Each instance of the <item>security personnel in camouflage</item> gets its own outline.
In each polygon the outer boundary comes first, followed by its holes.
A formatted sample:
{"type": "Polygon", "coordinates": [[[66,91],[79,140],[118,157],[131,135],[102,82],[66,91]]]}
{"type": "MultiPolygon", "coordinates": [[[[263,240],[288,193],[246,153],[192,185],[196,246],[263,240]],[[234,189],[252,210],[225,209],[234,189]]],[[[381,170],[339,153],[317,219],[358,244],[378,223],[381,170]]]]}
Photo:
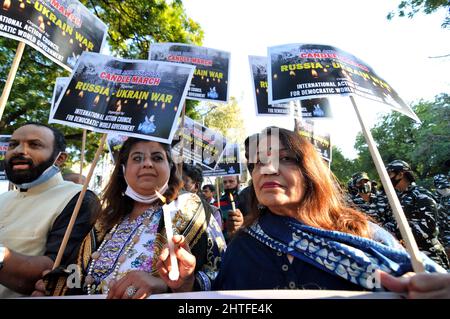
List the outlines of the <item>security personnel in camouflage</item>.
{"type": "Polygon", "coordinates": [[[353,180],[351,177],[347,183],[347,190],[345,193],[345,200],[349,206],[353,206],[353,198],[356,196],[357,192],[353,184],[353,180]]]}
{"type": "Polygon", "coordinates": [[[439,222],[440,240],[446,249],[448,256],[450,249],[450,182],[449,177],[443,174],[439,174],[434,177],[434,185],[436,189],[435,196],[438,200],[439,222]]]}
{"type": "Polygon", "coordinates": [[[370,217],[377,223],[381,226],[383,226],[385,222],[386,210],[390,209],[389,208],[387,203],[382,196],[379,196],[372,191],[372,183],[369,178],[368,174],[365,172],[359,172],[352,175],[352,183],[356,190],[356,194],[352,198],[353,204],[356,205],[359,210],[363,212],[370,217]]]}
{"type": "MultiPolygon", "coordinates": [[[[419,249],[443,267],[449,270],[449,262],[443,246],[439,240],[438,215],[437,203],[433,198],[432,193],[422,187],[417,186],[411,169],[408,163],[401,160],[395,160],[388,164],[386,168],[392,183],[397,192],[398,197],[413,234],[415,238],[419,249]]],[[[398,231],[397,236],[401,238],[398,231]]]]}

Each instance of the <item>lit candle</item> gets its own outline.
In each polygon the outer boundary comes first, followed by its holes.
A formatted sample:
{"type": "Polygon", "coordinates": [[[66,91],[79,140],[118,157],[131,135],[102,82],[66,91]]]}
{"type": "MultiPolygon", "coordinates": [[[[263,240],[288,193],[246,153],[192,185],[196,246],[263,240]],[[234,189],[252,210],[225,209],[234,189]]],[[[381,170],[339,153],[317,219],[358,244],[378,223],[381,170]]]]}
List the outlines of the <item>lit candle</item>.
{"type": "Polygon", "coordinates": [[[175,254],[174,249],[173,236],[173,232],[171,218],[171,208],[174,208],[173,202],[169,205],[166,204],[166,198],[157,191],[155,189],[155,193],[164,204],[162,207],[163,211],[163,215],[166,232],[167,241],[169,249],[171,265],[171,269],[169,272],[169,279],[173,281],[178,280],[179,276],[178,263],[175,254]]]}
{"type": "Polygon", "coordinates": [[[229,194],[232,207],[233,212],[236,211],[236,208],[233,195],[232,194],[231,192],[230,194],[229,194]]]}

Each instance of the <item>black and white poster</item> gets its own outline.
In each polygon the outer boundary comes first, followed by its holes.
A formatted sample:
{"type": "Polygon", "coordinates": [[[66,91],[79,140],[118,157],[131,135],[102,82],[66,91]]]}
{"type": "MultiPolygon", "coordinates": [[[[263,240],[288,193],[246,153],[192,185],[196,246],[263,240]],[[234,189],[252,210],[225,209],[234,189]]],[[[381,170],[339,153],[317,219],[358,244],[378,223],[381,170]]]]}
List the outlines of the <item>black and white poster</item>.
{"type": "Polygon", "coordinates": [[[249,56],[249,61],[253,87],[253,94],[255,102],[256,110],[256,115],[290,115],[290,107],[289,103],[271,104],[268,103],[268,92],[267,69],[267,57],[255,56],[249,56]]]}
{"type": "Polygon", "coordinates": [[[299,122],[297,129],[298,134],[310,140],[310,141],[314,146],[317,151],[324,160],[331,162],[332,158],[332,148],[330,134],[325,132],[322,130],[318,130],[315,126],[315,122],[311,120],[303,120],[299,122]]]}
{"type": "Polygon", "coordinates": [[[181,152],[181,147],[183,147],[183,161],[198,163],[208,170],[214,170],[227,144],[226,140],[221,133],[210,129],[204,126],[188,117],[185,117],[183,130],[181,127],[181,123],[173,140],[172,145],[172,151],[176,156],[180,156],[181,152]]]}
{"type": "Polygon", "coordinates": [[[51,113],[49,114],[53,114],[55,109],[55,105],[59,98],[59,97],[64,89],[68,84],[70,79],[69,77],[57,77],[56,80],[52,98],[51,103],[51,113]]]}
{"type": "Polygon", "coordinates": [[[107,26],[89,10],[77,0],[4,0],[0,12],[0,35],[26,43],[69,71],[73,69],[79,57],[83,51],[100,52],[107,34],[107,26]]]}
{"type": "Polygon", "coordinates": [[[230,53],[214,49],[192,45],[176,43],[153,43],[150,47],[149,59],[151,60],[172,62],[190,64],[196,67],[189,91],[188,90],[187,99],[222,102],[228,102],[229,95],[228,84],[230,64],[230,53]]]}
{"type": "Polygon", "coordinates": [[[193,66],[173,63],[143,60],[125,60],[95,53],[84,52],[79,60],[68,85],[60,96],[50,122],[88,129],[103,133],[115,133],[147,139],[170,144],[175,133],[178,118],[180,114],[194,69],[193,66]]]}
{"type": "Polygon", "coordinates": [[[326,45],[308,44],[288,44],[268,48],[268,71],[269,103],[280,103],[302,99],[322,97],[333,95],[356,95],[384,103],[391,106],[395,110],[401,112],[415,120],[421,122],[413,111],[404,102],[390,85],[375,73],[372,68],[362,61],[350,54],[334,47],[326,45]]]}
{"type": "Polygon", "coordinates": [[[238,176],[241,174],[242,170],[240,159],[239,145],[237,144],[228,143],[225,148],[224,152],[219,160],[218,164],[214,170],[210,170],[206,169],[203,170],[203,177],[210,177],[214,176],[218,177],[229,176],[238,176]]]}

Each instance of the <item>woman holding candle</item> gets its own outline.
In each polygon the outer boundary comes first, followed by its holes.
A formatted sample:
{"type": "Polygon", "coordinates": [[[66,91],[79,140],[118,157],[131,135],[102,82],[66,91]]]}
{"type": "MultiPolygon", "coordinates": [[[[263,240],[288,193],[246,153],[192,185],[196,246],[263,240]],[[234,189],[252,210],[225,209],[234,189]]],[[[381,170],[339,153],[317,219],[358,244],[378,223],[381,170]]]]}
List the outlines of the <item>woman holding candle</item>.
{"type": "MultiPolygon", "coordinates": [[[[214,218],[206,215],[198,195],[189,193],[178,194],[183,185],[177,175],[176,167],[171,158],[169,145],[135,138],[128,138],[120,150],[119,157],[103,197],[103,209],[92,232],[83,242],[79,252],[78,263],[82,270],[79,288],[69,289],[64,276],[55,281],[54,276],[48,275],[51,293],[56,295],[67,294],[89,294],[104,293],[109,298],[145,298],[151,294],[168,292],[168,287],[159,277],[155,266],[162,247],[166,244],[166,224],[163,217],[163,203],[156,192],[160,193],[168,204],[165,208],[171,207],[170,212],[171,226],[174,234],[181,235],[198,262],[195,271],[196,289],[210,289],[210,281],[215,278],[225,244],[221,231],[214,218]]],[[[39,281],[36,286],[35,296],[44,290],[44,281],[39,281]]],[[[184,267],[179,274],[184,277],[184,267]]]]}
{"type": "MultiPolygon", "coordinates": [[[[219,290],[260,289],[320,289],[343,290],[381,290],[380,279],[374,270],[381,270],[394,276],[400,276],[413,270],[409,256],[391,235],[373,223],[363,214],[345,205],[342,194],[338,189],[332,175],[310,143],[295,133],[284,129],[272,127],[249,139],[248,167],[252,177],[252,190],[250,195],[252,207],[242,232],[237,233],[229,245],[213,288],[219,290]]],[[[183,264],[185,269],[195,265],[188,253],[190,248],[185,245],[178,247],[179,264],[183,264]]],[[[165,275],[170,262],[167,257],[167,252],[163,251],[158,265],[161,276],[170,287],[171,283],[165,275]]],[[[426,270],[432,272],[444,272],[445,270],[423,255],[426,270]]],[[[398,291],[406,286],[393,288],[396,284],[391,282],[387,284],[391,289],[398,291]]],[[[382,275],[381,279],[392,278],[382,275]]]]}

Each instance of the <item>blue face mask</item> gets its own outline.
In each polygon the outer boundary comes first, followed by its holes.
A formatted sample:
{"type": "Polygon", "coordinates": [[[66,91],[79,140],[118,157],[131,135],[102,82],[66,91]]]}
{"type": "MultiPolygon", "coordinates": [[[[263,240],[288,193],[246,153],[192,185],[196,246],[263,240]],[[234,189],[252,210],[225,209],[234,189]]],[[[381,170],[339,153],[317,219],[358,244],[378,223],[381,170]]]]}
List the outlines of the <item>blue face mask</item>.
{"type": "Polygon", "coordinates": [[[55,165],[56,160],[58,159],[61,153],[62,152],[59,152],[53,164],[46,169],[38,178],[31,182],[20,184],[13,184],[20,189],[28,190],[28,189],[46,182],[58,173],[60,172],[60,168],[59,167],[55,165]]]}

